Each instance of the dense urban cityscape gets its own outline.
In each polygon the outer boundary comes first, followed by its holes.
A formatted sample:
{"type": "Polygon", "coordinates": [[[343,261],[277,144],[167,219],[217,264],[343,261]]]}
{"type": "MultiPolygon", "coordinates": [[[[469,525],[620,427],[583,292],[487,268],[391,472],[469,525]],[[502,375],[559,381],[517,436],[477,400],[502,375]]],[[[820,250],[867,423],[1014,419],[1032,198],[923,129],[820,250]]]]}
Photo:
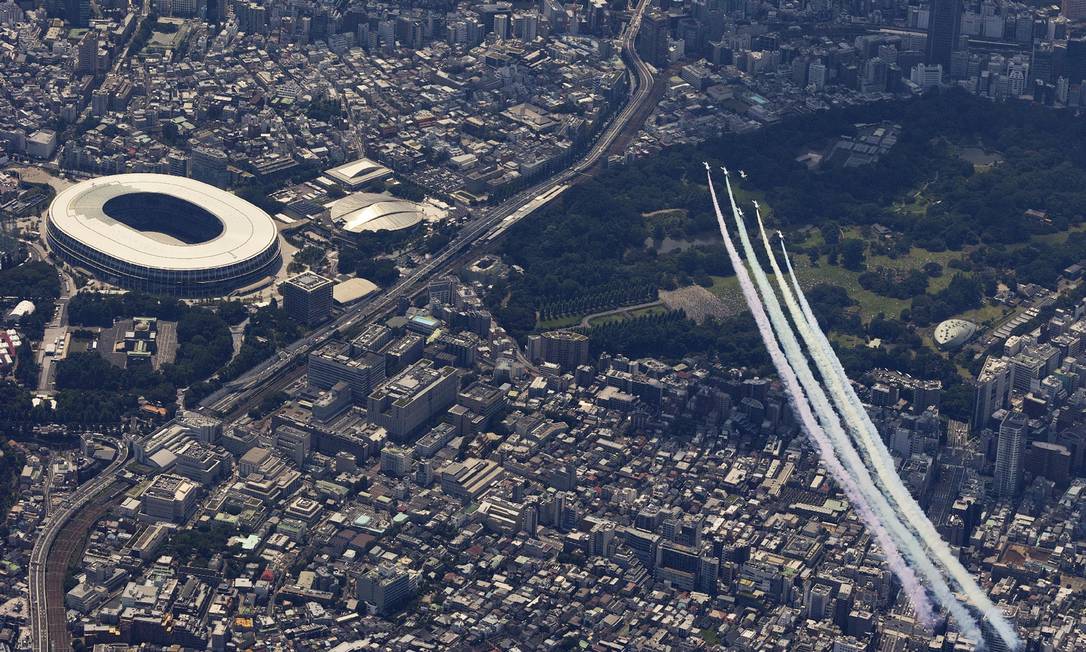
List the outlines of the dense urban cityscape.
{"type": "Polygon", "coordinates": [[[1086,651],[1086,59],[1086,0],[1047,4],[1004,1],[518,0],[0,0],[0,652],[167,650],[754,650],[858,652],[1086,651]]]}

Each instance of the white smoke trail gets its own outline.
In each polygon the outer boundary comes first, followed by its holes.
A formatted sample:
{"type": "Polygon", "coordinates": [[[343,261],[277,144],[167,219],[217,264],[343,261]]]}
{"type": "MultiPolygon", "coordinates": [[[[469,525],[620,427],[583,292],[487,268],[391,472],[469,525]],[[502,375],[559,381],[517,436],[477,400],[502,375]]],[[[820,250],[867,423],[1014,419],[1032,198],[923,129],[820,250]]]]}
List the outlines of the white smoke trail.
{"type": "Polygon", "coordinates": [[[904,561],[895,539],[887,530],[884,524],[853,477],[842,465],[835,453],[832,443],[814,415],[797,378],[786,356],[781,350],[757,293],[729,235],[718,202],[710,175],[707,175],[714,207],[725,244],[743,294],[750,308],[775,368],[788,390],[787,395],[806,432],[815,445],[823,462],[856,509],[858,514],[881,547],[892,572],[899,578],[920,618],[927,624],[934,620],[931,605],[913,569],[904,561]]]}
{"type": "Polygon", "coordinates": [[[985,618],[995,633],[1012,650],[1020,649],[1023,644],[1014,629],[952,552],[900,479],[889,452],[852,386],[831,345],[820,326],[798,282],[782,238],[781,248],[792,289],[786,284],[764,229],[760,214],[756,209],[760,232],[773,270],[777,277],[781,292],[797,325],[836,404],[866,454],[879,479],[916,533],[968,600],[985,618]]]}
{"type": "MultiPolygon", "coordinates": [[[[735,204],[730,179],[727,175],[725,181],[739,233],[750,267],[787,358],[796,372],[805,391],[844,465],[858,480],[860,485],[900,546],[902,552],[924,576],[940,601],[949,609],[965,633],[975,640],[981,640],[981,634],[970,614],[954,597],[942,574],[928,558],[923,547],[899,518],[897,511],[890,505],[885,496],[875,485],[820,385],[816,381],[796,338],[757,259],[744,225],[741,212],[735,204]]],[[[904,587],[914,592],[923,592],[917,587],[904,587]]]]}

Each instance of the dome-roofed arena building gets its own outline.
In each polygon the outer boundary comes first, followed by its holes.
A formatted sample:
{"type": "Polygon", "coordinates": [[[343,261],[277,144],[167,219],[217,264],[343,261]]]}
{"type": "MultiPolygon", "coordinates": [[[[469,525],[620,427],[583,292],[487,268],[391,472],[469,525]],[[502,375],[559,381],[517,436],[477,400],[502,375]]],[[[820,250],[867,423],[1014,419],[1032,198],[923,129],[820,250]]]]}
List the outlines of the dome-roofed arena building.
{"type": "Polygon", "coordinates": [[[977,326],[970,321],[959,319],[948,319],[938,324],[935,328],[933,334],[934,341],[939,348],[945,350],[953,350],[961,347],[977,332],[977,326]]]}
{"type": "Polygon", "coordinates": [[[328,206],[329,216],[336,228],[346,233],[357,234],[366,232],[397,231],[415,226],[426,217],[426,206],[384,194],[372,193],[354,193],[337,200],[328,206]]]}
{"type": "Polygon", "coordinates": [[[274,274],[280,266],[279,236],[274,222],[267,213],[233,194],[195,180],[171,175],[138,173],[108,176],[82,182],[60,192],[51,204],[47,216],[47,242],[55,255],[72,265],[86,270],[102,281],[122,288],[188,298],[222,296],[274,274]]]}

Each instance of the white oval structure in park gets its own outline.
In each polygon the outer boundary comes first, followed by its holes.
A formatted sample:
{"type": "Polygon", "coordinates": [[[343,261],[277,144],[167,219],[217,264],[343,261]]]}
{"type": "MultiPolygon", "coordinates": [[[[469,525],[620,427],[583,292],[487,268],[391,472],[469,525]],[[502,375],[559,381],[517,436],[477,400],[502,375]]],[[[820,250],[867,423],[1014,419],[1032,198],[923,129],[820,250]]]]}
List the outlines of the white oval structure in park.
{"type": "Polygon", "coordinates": [[[103,281],[126,289],[183,297],[223,296],[277,272],[280,262],[280,247],[275,223],[266,212],[233,194],[201,182],[172,175],[138,173],[107,176],[79,183],[59,193],[48,209],[47,240],[55,255],[72,265],[87,270],[103,281]]]}
{"type": "Polygon", "coordinates": [[[948,350],[960,348],[976,333],[977,326],[970,321],[959,319],[949,319],[942,322],[935,327],[933,334],[933,338],[937,346],[941,349],[948,350]]]}

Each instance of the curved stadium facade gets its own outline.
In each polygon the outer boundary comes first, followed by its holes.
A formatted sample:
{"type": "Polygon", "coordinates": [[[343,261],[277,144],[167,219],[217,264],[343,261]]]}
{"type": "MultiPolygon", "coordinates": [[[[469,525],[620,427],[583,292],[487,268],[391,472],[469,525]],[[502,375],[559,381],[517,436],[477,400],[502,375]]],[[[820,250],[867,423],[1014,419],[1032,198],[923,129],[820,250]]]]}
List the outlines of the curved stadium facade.
{"type": "Polygon", "coordinates": [[[74,266],[85,269],[103,281],[127,289],[189,298],[225,295],[277,272],[280,262],[279,239],[273,219],[263,210],[228,192],[189,178],[157,174],[120,174],[81,182],[59,193],[50,206],[47,219],[47,240],[55,255],[74,266]]]}

